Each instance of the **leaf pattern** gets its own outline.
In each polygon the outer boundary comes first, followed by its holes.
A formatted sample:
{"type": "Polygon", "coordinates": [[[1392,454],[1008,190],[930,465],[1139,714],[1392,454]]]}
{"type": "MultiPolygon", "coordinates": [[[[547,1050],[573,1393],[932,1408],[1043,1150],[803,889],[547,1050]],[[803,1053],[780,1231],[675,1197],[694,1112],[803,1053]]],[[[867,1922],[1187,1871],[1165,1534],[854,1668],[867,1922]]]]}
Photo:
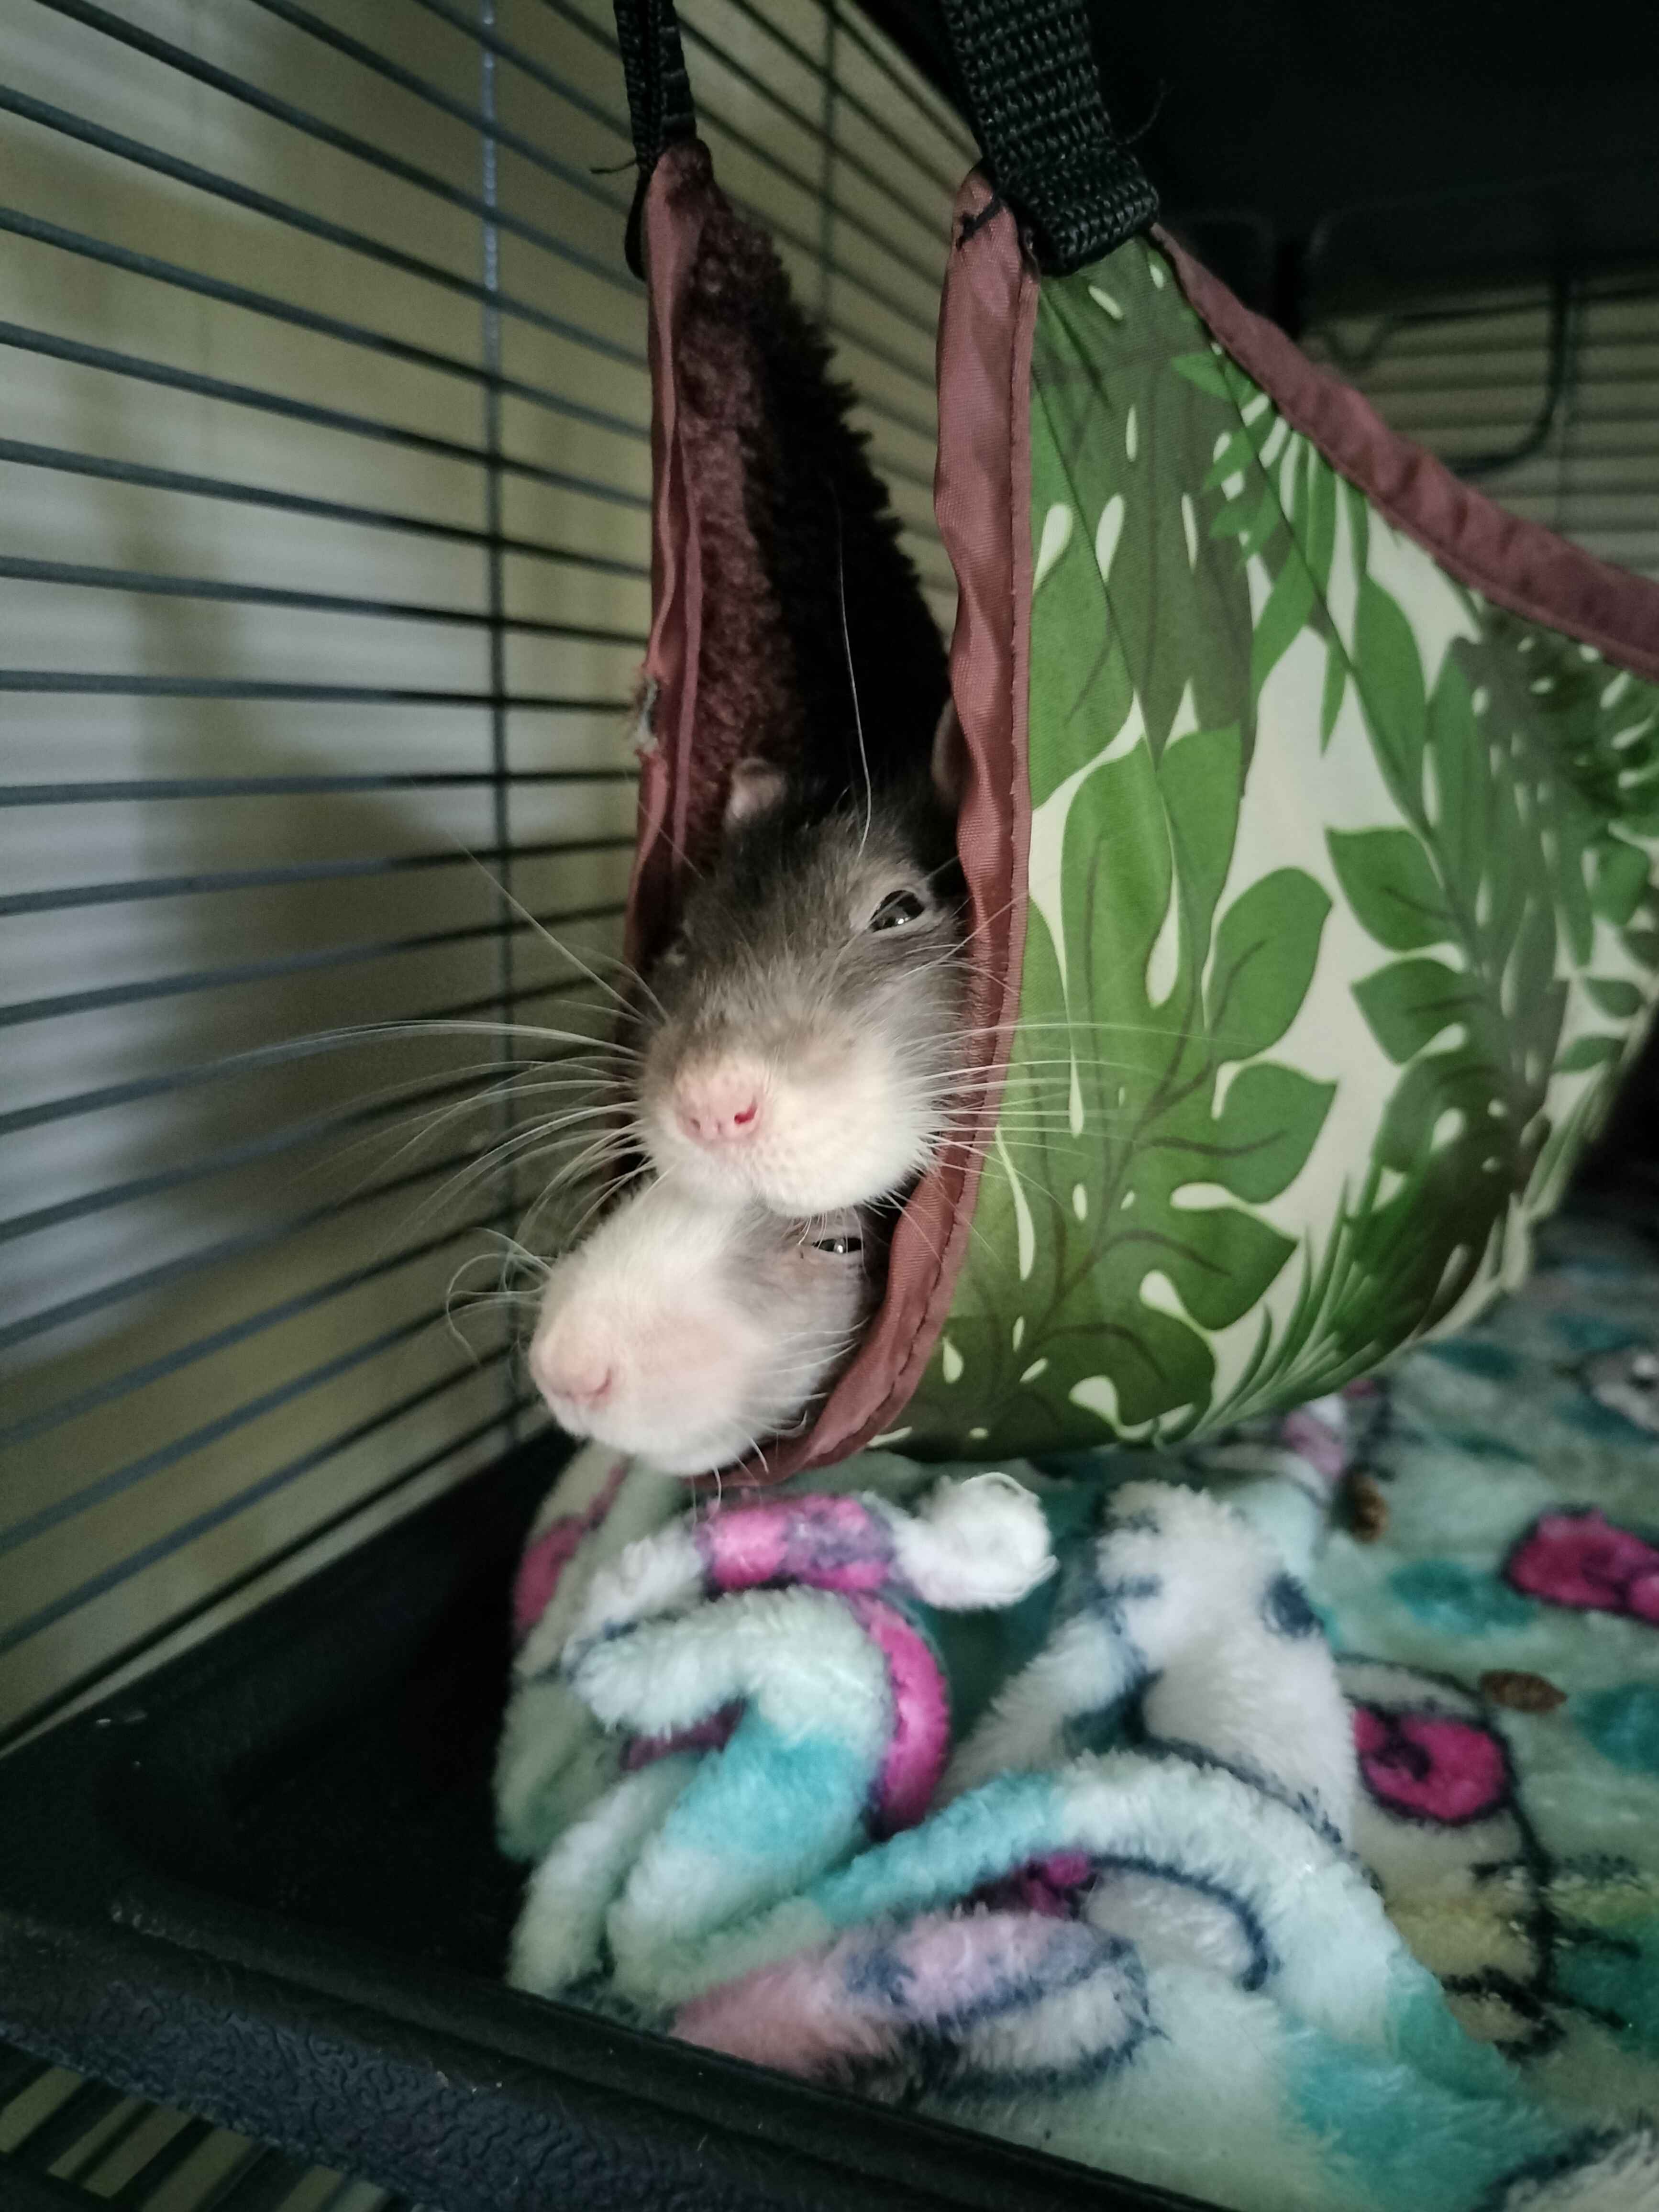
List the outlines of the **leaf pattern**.
{"type": "Polygon", "coordinates": [[[1033,357],[1030,892],[1020,1012],[1006,1094],[950,1317],[898,1434],[916,1451],[1037,1452],[1121,1437],[1170,1442],[1336,1388],[1428,1329],[1460,1319],[1512,1277],[1659,992],[1659,692],[1583,646],[1487,605],[1392,528],[1208,337],[1155,247],[1135,240],[1095,269],[1044,284],[1033,357]]]}

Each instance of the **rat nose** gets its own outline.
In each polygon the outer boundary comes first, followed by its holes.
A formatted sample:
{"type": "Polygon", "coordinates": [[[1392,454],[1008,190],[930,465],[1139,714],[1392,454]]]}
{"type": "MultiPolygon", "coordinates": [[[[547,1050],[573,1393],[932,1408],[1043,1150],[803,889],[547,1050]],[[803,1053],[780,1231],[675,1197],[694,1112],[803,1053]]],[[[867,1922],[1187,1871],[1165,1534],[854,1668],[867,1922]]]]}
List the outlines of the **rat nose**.
{"type": "Polygon", "coordinates": [[[755,1134],[762,1122],[760,1072],[738,1062],[683,1074],[675,1086],[673,1099],[674,1115],[682,1131],[696,1142],[708,1146],[744,1142],[755,1134]]]}
{"type": "Polygon", "coordinates": [[[536,1381],[544,1395],[586,1413],[597,1411],[611,1394],[615,1380],[614,1369],[600,1357],[575,1347],[545,1346],[533,1363],[536,1381]]]}

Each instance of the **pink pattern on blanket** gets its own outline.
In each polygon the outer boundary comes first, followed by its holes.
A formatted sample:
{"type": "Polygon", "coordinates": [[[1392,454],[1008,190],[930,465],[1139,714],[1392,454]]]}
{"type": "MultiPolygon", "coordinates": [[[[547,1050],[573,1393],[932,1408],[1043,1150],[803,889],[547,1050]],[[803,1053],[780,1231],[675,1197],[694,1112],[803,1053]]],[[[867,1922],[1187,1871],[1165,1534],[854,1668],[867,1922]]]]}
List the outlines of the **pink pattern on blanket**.
{"type": "Polygon", "coordinates": [[[872,1797],[872,1826],[882,1836],[914,1824],[924,1815],[943,1770],[950,1740],[949,1699],[939,1664],[925,1637],[880,1593],[902,1591],[890,1530],[884,1518],[854,1498],[813,1494],[799,1498],[712,1510],[696,1528],[696,1540],[714,1589],[724,1595],[775,1583],[820,1589],[842,1597],[884,1656],[891,1697],[891,1732],[872,1797]]]}
{"type": "Polygon", "coordinates": [[[512,1603],[514,1642],[522,1644],[550,1603],[564,1570],[585,1539],[602,1524],[616,1498],[629,1465],[626,1459],[616,1462],[600,1490],[583,1511],[556,1517],[526,1547],[515,1577],[512,1603]]]}
{"type": "Polygon", "coordinates": [[[784,1580],[847,1594],[878,1590],[893,1577],[892,1541],[886,1524],[854,1498],[815,1495],[788,1501],[713,1510],[697,1527],[695,1536],[714,1587],[725,1593],[784,1580]]]}
{"type": "Polygon", "coordinates": [[[1074,1917],[1093,1882],[1096,1871],[1095,1862],[1082,1851],[1060,1851],[1037,1858],[976,1893],[975,1901],[992,1908],[1029,1911],[1050,1919],[1074,1917]]]}
{"type": "Polygon", "coordinates": [[[1312,1470],[1327,1481],[1334,1481],[1346,1471],[1348,1460],[1348,1442],[1346,1433],[1307,1406],[1295,1409],[1282,1420],[1279,1432],[1280,1443],[1304,1460],[1312,1470]]]}
{"type": "MultiPolygon", "coordinates": [[[[851,2064],[894,2057],[908,2035],[945,2028],[954,2038],[977,2003],[1021,1992],[1029,2007],[1052,1988],[1076,1984],[1079,1931],[1057,1929],[1040,1916],[990,1911],[965,1915],[926,1914],[890,1935],[866,1928],[712,1990],[681,2008],[672,2033],[696,2045],[810,2078],[836,2075],[851,2064]]],[[[1022,2006],[1008,2003],[1007,2015],[1017,2018],[1022,2006]]]]}
{"type": "Polygon", "coordinates": [[[926,1813],[944,1769],[950,1746],[949,1698],[939,1666],[928,1643],[899,1611],[879,1599],[854,1595],[848,1599],[849,1607],[884,1654],[892,1700],[892,1730],[875,1787],[872,1826],[878,1837],[887,1835],[919,1822],[926,1813]]]}
{"type": "Polygon", "coordinates": [[[1504,1571],[1513,1588],[1560,1607],[1622,1614],[1659,1626],[1659,1548],[1636,1533],[1608,1522],[1598,1509],[1549,1512],[1540,1516],[1510,1556],[1504,1571]]]}
{"type": "Polygon", "coordinates": [[[1504,1747],[1492,1732],[1470,1722],[1426,1712],[1395,1713],[1360,1703],[1353,1710],[1354,1734],[1362,1781],[1373,1797],[1394,1811],[1440,1826],[1460,1826],[1497,1812],[1510,1793],[1504,1747]]]}
{"type": "Polygon", "coordinates": [[[665,1756],[679,1752],[717,1750],[725,1747],[744,1711],[741,1701],[725,1705],[703,1721],[687,1728],[654,1736],[637,1736],[630,1739],[623,1748],[621,1764],[624,1772],[634,1772],[665,1756]]]}

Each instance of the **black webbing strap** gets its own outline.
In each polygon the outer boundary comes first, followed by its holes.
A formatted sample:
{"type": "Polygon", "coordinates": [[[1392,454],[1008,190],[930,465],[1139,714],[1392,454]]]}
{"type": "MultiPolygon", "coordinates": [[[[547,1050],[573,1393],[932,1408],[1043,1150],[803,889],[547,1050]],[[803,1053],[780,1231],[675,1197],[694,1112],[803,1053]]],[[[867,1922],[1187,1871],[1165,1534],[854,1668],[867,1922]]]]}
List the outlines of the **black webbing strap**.
{"type": "Polygon", "coordinates": [[[615,15],[639,176],[626,236],[626,259],[635,275],[643,275],[640,234],[644,194],[657,160],[667,145],[695,136],[696,118],[672,0],[615,0],[615,15]]]}
{"type": "Polygon", "coordinates": [[[1150,224],[1157,213],[1157,193],[1110,123],[1089,37],[1083,0],[940,0],[951,41],[991,183],[1029,229],[1040,267],[1061,275],[1100,258],[1150,224]]]}
{"type": "MultiPolygon", "coordinates": [[[[1157,212],[1157,194],[1109,121],[1091,45],[1084,0],[939,0],[991,183],[1027,228],[1041,268],[1065,274],[1104,255],[1152,222],[1157,212]]],[[[696,120],[673,0],[615,0],[615,12],[640,179],[626,237],[629,264],[641,274],[640,227],[645,187],[665,146],[695,135],[696,120]]]]}

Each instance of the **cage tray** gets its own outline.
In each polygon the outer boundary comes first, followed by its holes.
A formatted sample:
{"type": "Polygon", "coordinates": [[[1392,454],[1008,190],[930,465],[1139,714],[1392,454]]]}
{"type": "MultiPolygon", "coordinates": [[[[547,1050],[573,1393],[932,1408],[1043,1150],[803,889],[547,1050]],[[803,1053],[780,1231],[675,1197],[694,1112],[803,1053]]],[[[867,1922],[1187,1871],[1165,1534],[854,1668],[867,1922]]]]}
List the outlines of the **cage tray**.
{"type": "Polygon", "coordinates": [[[524,1875],[494,1846],[489,1773],[507,1674],[508,1586],[521,1539],[554,1465],[542,1439],[132,1686],[27,1746],[0,1767],[0,2033],[42,2055],[453,2212],[775,2207],[863,2212],[872,2207],[1176,2207],[1186,2200],[648,2036],[507,1989],[499,1976],[524,1875]]]}

